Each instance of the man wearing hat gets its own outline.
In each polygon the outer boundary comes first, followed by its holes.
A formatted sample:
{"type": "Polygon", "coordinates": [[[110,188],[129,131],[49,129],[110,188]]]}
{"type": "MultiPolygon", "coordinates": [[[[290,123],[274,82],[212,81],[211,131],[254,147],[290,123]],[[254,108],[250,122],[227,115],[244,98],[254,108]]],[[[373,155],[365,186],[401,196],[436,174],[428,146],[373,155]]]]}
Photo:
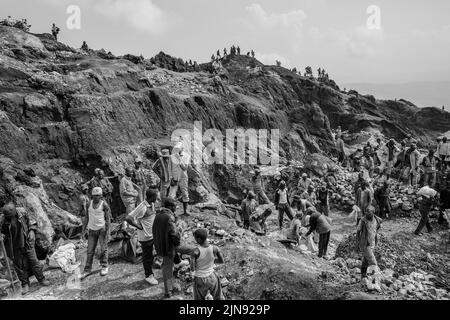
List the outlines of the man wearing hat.
{"type": "Polygon", "coordinates": [[[50,286],[49,281],[45,279],[43,272],[43,268],[36,255],[35,246],[35,235],[37,228],[37,222],[30,217],[24,208],[18,208],[12,203],[7,203],[2,209],[2,214],[0,218],[4,218],[4,223],[0,223],[1,229],[1,233],[5,235],[4,241],[7,256],[14,262],[14,267],[18,277],[22,285],[22,294],[24,295],[29,292],[29,287],[30,283],[29,278],[33,273],[42,286],[50,286]]]}
{"type": "Polygon", "coordinates": [[[82,239],[87,231],[88,233],[88,243],[86,263],[84,269],[84,274],[86,275],[91,273],[94,255],[98,242],[100,245],[100,263],[102,268],[100,273],[103,277],[108,274],[108,249],[107,244],[109,240],[109,236],[111,219],[111,214],[109,206],[103,199],[102,189],[99,187],[95,187],[92,191],[92,199],[89,204],[86,216],[83,223],[82,239]]]}
{"type": "Polygon", "coordinates": [[[138,186],[139,187],[138,191],[139,195],[136,204],[137,205],[141,202],[145,200],[145,197],[147,188],[145,175],[142,166],[142,158],[138,157],[136,157],[135,162],[135,168],[133,169],[132,178],[132,182],[138,186]]]}
{"type": "Polygon", "coordinates": [[[170,187],[171,175],[171,167],[170,154],[168,149],[164,149],[161,151],[161,155],[152,166],[152,170],[157,174],[160,179],[160,197],[165,199],[168,195],[168,192],[170,187]]]}
{"type": "Polygon", "coordinates": [[[280,230],[282,229],[283,225],[284,212],[288,216],[291,221],[293,218],[292,210],[290,206],[289,195],[288,190],[286,186],[286,184],[284,180],[282,180],[279,185],[279,188],[276,190],[274,198],[274,203],[279,213],[279,226],[280,230]]]}

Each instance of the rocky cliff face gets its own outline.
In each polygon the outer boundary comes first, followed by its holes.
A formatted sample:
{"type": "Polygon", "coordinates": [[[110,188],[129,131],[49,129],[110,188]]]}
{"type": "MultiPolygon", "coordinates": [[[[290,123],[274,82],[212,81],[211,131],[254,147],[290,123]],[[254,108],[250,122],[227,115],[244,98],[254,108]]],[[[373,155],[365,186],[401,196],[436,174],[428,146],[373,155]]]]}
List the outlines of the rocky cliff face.
{"type": "MultiPolygon", "coordinates": [[[[420,109],[406,101],[381,101],[369,96],[344,93],[332,82],[325,84],[298,75],[281,67],[265,66],[256,60],[246,56],[229,57],[222,62],[223,68],[216,74],[205,72],[175,72],[183,66],[179,60],[161,53],[152,61],[166,69],[152,65],[150,60],[119,58],[93,51],[84,52],[55,41],[47,35],[34,35],[14,28],[0,26],[0,155],[11,160],[16,165],[23,167],[34,167],[43,180],[43,186],[49,193],[51,199],[67,210],[73,210],[71,202],[64,200],[76,198],[78,182],[64,176],[65,170],[72,170],[85,180],[97,166],[103,166],[110,173],[130,164],[135,154],[143,154],[154,160],[155,150],[167,144],[173,130],[177,128],[191,128],[194,121],[202,121],[203,129],[216,128],[222,131],[231,128],[280,129],[281,155],[289,160],[303,157],[305,153],[329,151],[334,148],[331,129],[341,124],[342,129],[356,132],[365,129],[376,129],[389,136],[400,138],[411,131],[426,142],[440,133],[450,130],[450,114],[437,109],[420,109]]],[[[201,70],[211,70],[211,65],[203,64],[201,70]]],[[[214,188],[214,174],[207,174],[214,188]]],[[[5,200],[11,194],[3,192],[5,200]]]]}

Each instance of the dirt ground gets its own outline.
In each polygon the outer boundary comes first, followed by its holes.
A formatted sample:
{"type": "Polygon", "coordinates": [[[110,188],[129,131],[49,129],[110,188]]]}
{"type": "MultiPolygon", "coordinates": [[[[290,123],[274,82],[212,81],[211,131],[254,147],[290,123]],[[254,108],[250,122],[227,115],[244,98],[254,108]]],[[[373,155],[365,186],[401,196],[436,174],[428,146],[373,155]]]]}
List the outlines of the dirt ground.
{"type": "MultiPolygon", "coordinates": [[[[303,253],[297,248],[287,248],[276,240],[282,237],[277,227],[277,215],[273,214],[268,218],[269,233],[265,236],[257,236],[236,226],[231,219],[211,213],[207,214],[195,212],[184,222],[194,230],[197,219],[216,224],[234,236],[232,241],[224,240],[212,235],[211,240],[217,243],[224,254],[226,261],[225,265],[218,265],[216,271],[222,277],[226,278],[227,285],[223,288],[227,299],[352,299],[385,299],[389,297],[384,294],[365,294],[360,282],[345,280],[338,275],[333,260],[338,244],[356,228],[345,212],[333,211],[331,215],[332,221],[332,231],[327,259],[322,259],[311,253],[303,253]]],[[[71,300],[96,300],[149,299],[156,300],[163,299],[163,290],[162,275],[159,269],[154,270],[159,285],[151,286],[145,282],[142,265],[129,263],[119,259],[110,262],[109,274],[103,277],[97,272],[80,281],[76,277],[64,273],[58,269],[48,270],[44,273],[53,285],[42,289],[33,277],[29,295],[23,296],[18,294],[10,299],[48,300],[52,299],[71,300]]],[[[438,230],[430,234],[426,233],[419,237],[411,235],[419,219],[400,219],[383,221],[381,235],[404,246],[406,255],[419,257],[425,249],[429,254],[446,257],[448,263],[448,255],[443,254],[443,236],[446,231],[438,230]]],[[[189,300],[193,298],[190,281],[177,280],[182,290],[171,299],[189,300]]],[[[99,268],[98,261],[94,260],[94,271],[99,268]]],[[[84,258],[80,257],[82,262],[83,267],[84,258]]]]}

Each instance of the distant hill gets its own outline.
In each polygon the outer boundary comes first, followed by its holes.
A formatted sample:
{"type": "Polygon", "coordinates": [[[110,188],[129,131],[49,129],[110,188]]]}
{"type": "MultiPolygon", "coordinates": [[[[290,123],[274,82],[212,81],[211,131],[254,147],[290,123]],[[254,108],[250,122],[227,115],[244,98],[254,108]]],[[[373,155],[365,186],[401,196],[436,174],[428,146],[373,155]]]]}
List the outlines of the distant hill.
{"type": "Polygon", "coordinates": [[[346,88],[348,90],[353,89],[363,94],[370,94],[382,99],[404,99],[412,102],[419,107],[436,107],[441,108],[443,105],[447,111],[450,111],[450,81],[443,81],[441,82],[413,82],[397,84],[384,84],[362,83],[347,83],[342,85],[342,88],[346,88]]]}

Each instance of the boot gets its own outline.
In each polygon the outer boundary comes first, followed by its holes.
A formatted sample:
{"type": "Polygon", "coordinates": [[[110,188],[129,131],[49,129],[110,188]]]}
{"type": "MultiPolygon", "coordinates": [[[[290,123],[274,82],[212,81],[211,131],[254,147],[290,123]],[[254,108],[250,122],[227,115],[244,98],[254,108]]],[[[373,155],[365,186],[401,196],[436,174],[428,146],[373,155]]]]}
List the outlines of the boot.
{"type": "Polygon", "coordinates": [[[22,295],[25,295],[29,293],[29,286],[28,284],[24,284],[22,285],[22,289],[21,291],[22,295]]]}

